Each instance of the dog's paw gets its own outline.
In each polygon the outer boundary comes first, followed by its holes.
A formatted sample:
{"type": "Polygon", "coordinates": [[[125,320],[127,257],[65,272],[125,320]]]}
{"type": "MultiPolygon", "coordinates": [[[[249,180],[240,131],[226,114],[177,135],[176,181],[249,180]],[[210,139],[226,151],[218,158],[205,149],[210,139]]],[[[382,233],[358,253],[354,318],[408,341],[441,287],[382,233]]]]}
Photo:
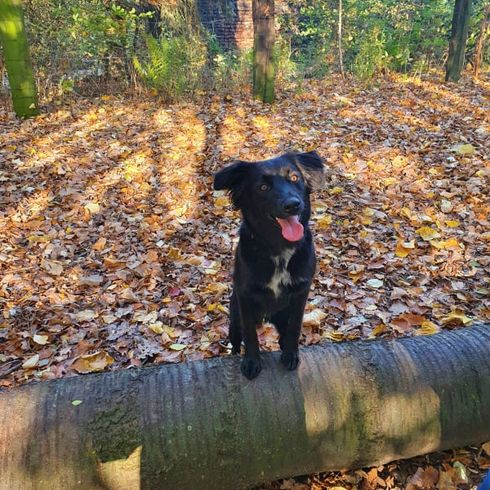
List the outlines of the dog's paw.
{"type": "Polygon", "coordinates": [[[251,380],[257,377],[260,372],[262,368],[261,364],[260,359],[255,359],[247,357],[244,357],[241,364],[241,370],[244,376],[251,380]]]}
{"type": "Polygon", "coordinates": [[[299,355],[297,351],[293,351],[295,352],[282,352],[281,357],[281,361],[284,366],[289,370],[295,370],[297,367],[299,363],[299,355]]]}

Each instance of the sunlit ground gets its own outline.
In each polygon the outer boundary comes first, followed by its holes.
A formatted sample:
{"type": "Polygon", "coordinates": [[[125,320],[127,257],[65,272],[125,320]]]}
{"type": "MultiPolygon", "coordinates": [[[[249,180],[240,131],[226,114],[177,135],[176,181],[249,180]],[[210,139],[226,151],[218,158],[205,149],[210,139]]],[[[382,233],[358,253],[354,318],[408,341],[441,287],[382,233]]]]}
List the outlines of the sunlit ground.
{"type": "MultiPolygon", "coordinates": [[[[489,235],[490,120],[489,83],[468,80],[459,85],[445,85],[436,80],[391,79],[371,88],[350,84],[314,82],[300,90],[281,94],[277,104],[269,108],[240,95],[230,100],[207,96],[199,102],[165,106],[156,98],[134,101],[105,97],[90,101],[84,99],[30,121],[20,122],[0,112],[0,295],[1,385],[9,386],[32,379],[50,379],[81,372],[227,355],[226,338],[233,247],[237,236],[238,217],[224,194],[212,192],[212,173],[231,159],[260,160],[284,151],[317,149],[328,162],[328,185],[314,200],[313,224],[320,265],[306,313],[302,342],[427,334],[490,319],[489,235]]],[[[264,324],[259,333],[263,349],[278,349],[274,327],[264,324]]]]}

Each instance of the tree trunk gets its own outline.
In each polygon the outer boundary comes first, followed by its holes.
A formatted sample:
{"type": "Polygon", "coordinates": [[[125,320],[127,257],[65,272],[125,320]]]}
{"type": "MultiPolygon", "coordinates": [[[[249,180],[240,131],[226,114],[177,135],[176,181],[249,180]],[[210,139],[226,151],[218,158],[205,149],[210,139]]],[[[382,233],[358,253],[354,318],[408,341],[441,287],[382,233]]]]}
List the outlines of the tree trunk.
{"type": "Polygon", "coordinates": [[[449,44],[448,58],[446,64],[446,81],[450,81],[457,82],[460,78],[464,63],[466,45],[468,34],[470,14],[471,15],[472,0],[455,0],[455,4],[453,13],[451,34],[449,44]]]}
{"type": "Polygon", "coordinates": [[[0,486],[1,490],[115,489],[236,489],[283,477],[316,472],[385,464],[390,461],[454,447],[480,443],[490,438],[490,325],[481,325],[425,337],[319,345],[301,349],[301,364],[296,372],[288,372],[280,365],[277,353],[263,355],[264,370],[256,380],[250,382],[241,375],[238,356],[142,369],[131,369],[33,384],[0,395],[0,486]]]}
{"type": "Polygon", "coordinates": [[[342,22],[343,10],[343,4],[342,0],[338,0],[338,30],[337,34],[338,40],[338,50],[339,62],[340,72],[343,79],[345,76],[343,62],[342,36],[342,30],[343,26],[342,22]]]}
{"type": "Polygon", "coordinates": [[[490,2],[485,7],[478,37],[475,50],[474,63],[474,76],[478,77],[480,72],[483,55],[483,51],[486,36],[489,25],[490,15],[490,2]]]}
{"type": "Polygon", "coordinates": [[[6,67],[7,71],[14,110],[19,117],[30,117],[38,114],[38,109],[37,92],[29,54],[29,47],[25,30],[23,13],[21,0],[0,0],[0,41],[2,42],[6,67]]]}
{"type": "Polygon", "coordinates": [[[275,75],[275,70],[273,56],[275,26],[274,19],[274,0],[253,0],[254,49],[253,72],[253,91],[254,97],[264,102],[271,103],[274,101],[275,93],[274,89],[275,75]]]}

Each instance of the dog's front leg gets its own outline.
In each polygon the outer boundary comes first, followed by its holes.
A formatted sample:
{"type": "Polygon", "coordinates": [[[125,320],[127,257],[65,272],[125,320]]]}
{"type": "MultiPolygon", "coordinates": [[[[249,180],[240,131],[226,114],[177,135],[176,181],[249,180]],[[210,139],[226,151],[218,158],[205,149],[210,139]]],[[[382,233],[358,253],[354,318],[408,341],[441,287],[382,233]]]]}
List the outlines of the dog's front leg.
{"type": "Polygon", "coordinates": [[[299,359],[298,346],[302,323],[303,316],[308,294],[308,291],[307,291],[292,298],[288,308],[286,310],[288,314],[287,325],[278,326],[278,330],[280,334],[281,358],[281,362],[288,370],[292,370],[296,369],[299,363],[299,359]]]}
{"type": "Polygon", "coordinates": [[[258,376],[262,368],[260,358],[259,344],[257,334],[257,326],[260,320],[260,315],[256,306],[243,296],[237,295],[237,300],[240,317],[240,321],[242,328],[243,339],[245,346],[245,354],[241,364],[241,372],[249,379],[253,379],[258,376]]]}

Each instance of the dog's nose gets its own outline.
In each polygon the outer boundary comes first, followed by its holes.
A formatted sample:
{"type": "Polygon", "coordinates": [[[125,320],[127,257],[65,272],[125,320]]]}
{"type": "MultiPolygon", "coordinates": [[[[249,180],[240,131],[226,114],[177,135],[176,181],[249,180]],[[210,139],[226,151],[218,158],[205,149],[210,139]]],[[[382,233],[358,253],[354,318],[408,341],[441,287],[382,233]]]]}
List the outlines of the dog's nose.
{"type": "Polygon", "coordinates": [[[284,211],[290,215],[292,215],[297,214],[300,209],[301,205],[301,203],[299,199],[295,197],[290,197],[292,198],[289,198],[283,202],[283,207],[284,211]]]}

